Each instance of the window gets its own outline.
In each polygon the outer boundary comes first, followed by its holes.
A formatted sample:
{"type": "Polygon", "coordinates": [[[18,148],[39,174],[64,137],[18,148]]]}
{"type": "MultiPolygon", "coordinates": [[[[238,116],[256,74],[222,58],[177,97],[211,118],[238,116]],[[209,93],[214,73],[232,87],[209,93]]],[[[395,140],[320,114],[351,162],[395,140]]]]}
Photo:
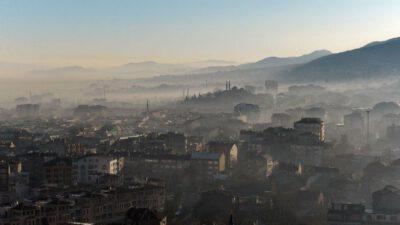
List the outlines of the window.
{"type": "Polygon", "coordinates": [[[385,220],[385,216],[383,215],[378,215],[377,218],[377,220],[385,220]]]}

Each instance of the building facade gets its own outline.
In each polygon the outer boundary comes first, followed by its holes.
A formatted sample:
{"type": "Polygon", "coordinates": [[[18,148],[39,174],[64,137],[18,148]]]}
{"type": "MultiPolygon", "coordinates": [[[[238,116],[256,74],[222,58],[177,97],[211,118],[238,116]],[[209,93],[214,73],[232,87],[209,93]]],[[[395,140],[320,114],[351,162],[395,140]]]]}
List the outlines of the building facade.
{"type": "Polygon", "coordinates": [[[122,170],[124,165],[124,158],[117,158],[108,156],[98,155],[89,155],[81,157],[73,162],[73,183],[78,184],[76,183],[87,184],[94,184],[98,183],[101,176],[108,175],[121,175],[122,170]]]}

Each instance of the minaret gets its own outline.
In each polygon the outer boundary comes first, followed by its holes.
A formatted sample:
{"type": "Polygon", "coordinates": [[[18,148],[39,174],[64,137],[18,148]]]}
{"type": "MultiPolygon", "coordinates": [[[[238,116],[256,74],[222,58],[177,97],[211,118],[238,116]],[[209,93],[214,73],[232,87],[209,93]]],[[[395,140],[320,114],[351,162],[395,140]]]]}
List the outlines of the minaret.
{"type": "Polygon", "coordinates": [[[231,83],[230,79],[228,84],[229,92],[231,89],[231,83]]]}
{"type": "Polygon", "coordinates": [[[146,112],[149,113],[149,100],[147,98],[146,107],[146,112]]]}

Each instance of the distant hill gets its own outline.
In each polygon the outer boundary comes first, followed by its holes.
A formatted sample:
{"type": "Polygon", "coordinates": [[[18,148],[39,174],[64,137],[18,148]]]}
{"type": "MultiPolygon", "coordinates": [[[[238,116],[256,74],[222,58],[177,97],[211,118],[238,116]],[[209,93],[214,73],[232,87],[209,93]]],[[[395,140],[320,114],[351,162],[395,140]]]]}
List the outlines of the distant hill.
{"type": "Polygon", "coordinates": [[[384,78],[400,75],[400,38],[395,38],[381,42],[373,42],[368,44],[363,47],[356,49],[322,57],[307,63],[295,67],[287,73],[281,74],[281,78],[285,80],[296,81],[335,81],[372,78],[384,78]]]}
{"type": "Polygon", "coordinates": [[[311,53],[300,56],[294,57],[269,57],[261,60],[254,63],[243,64],[239,66],[242,69],[256,69],[272,67],[284,66],[296,64],[301,64],[306,63],[311,61],[331,54],[331,52],[327,50],[316,50],[318,51],[311,52],[311,53]]]}
{"type": "MultiPolygon", "coordinates": [[[[213,72],[220,67],[222,68],[226,66],[231,67],[231,63],[236,64],[237,62],[220,60],[209,60],[205,61],[196,62],[175,64],[165,63],[160,63],[152,61],[136,62],[130,63],[115,67],[103,69],[95,69],[78,66],[58,67],[56,68],[36,69],[24,71],[35,78],[70,78],[70,77],[86,79],[90,79],[118,78],[149,78],[154,76],[167,75],[188,75],[196,73],[208,73],[213,72]]],[[[4,71],[1,63],[0,65],[0,71],[4,71]]],[[[9,71],[16,70],[14,65],[9,71]]]]}
{"type": "Polygon", "coordinates": [[[37,70],[44,70],[48,68],[48,66],[31,64],[16,63],[8,62],[0,62],[0,77],[15,77],[15,75],[22,75],[30,71],[37,70]]]}
{"type": "Polygon", "coordinates": [[[226,72],[233,71],[238,69],[238,67],[233,65],[229,65],[231,66],[220,66],[208,67],[202,68],[192,71],[193,74],[204,73],[204,74],[209,73],[222,72],[226,72]]]}
{"type": "Polygon", "coordinates": [[[144,61],[146,62],[130,63],[121,66],[112,68],[107,71],[108,72],[115,75],[122,75],[134,77],[149,77],[162,74],[180,74],[185,73],[191,70],[190,67],[183,64],[174,64],[160,63],[152,61],[144,61]]]}
{"type": "Polygon", "coordinates": [[[68,66],[66,67],[59,67],[48,69],[32,70],[26,73],[24,77],[31,79],[56,80],[86,80],[102,78],[101,76],[101,72],[98,70],[92,68],[88,68],[79,66],[68,66]]]}
{"type": "Polygon", "coordinates": [[[150,77],[160,75],[182,75],[187,74],[198,73],[213,72],[219,68],[230,67],[237,63],[232,61],[216,60],[208,60],[196,62],[175,64],[161,63],[150,61],[135,63],[131,63],[116,67],[107,71],[117,75],[129,75],[132,77],[150,77]]]}
{"type": "MultiPolygon", "coordinates": [[[[311,53],[300,56],[294,57],[269,57],[253,63],[248,63],[239,65],[235,65],[235,62],[229,61],[224,61],[218,60],[217,62],[223,63],[224,62],[229,65],[221,66],[213,66],[205,67],[192,71],[193,74],[206,74],[211,73],[232,72],[233,75],[238,73],[247,74],[252,74],[257,69],[260,73],[263,69],[272,68],[281,68],[294,65],[306,63],[318,58],[331,54],[328,50],[318,50],[311,53]]],[[[267,73],[270,73],[269,69],[267,73]]],[[[207,61],[209,62],[213,60],[207,61]]]]}
{"type": "Polygon", "coordinates": [[[43,72],[50,73],[79,73],[83,72],[94,71],[94,69],[86,68],[85,68],[81,66],[67,66],[65,67],[59,67],[51,69],[45,70],[34,70],[30,72],[35,73],[45,73],[43,72]]]}
{"type": "Polygon", "coordinates": [[[33,70],[29,72],[30,74],[49,75],[56,75],[77,74],[91,74],[96,72],[96,70],[95,69],[80,67],[82,66],[69,66],[67,67],[61,67],[43,70],[33,70]]]}

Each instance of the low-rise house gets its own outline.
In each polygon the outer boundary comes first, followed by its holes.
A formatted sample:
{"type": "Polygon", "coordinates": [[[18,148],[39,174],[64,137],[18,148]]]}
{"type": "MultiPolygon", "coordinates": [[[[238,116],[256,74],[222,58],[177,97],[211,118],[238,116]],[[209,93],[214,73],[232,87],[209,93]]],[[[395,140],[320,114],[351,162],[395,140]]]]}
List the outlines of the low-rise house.
{"type": "Polygon", "coordinates": [[[57,199],[49,199],[44,201],[37,201],[33,203],[14,203],[7,205],[0,206],[1,215],[0,216],[0,225],[5,225],[9,224],[16,225],[58,225],[65,224],[71,220],[71,202],[57,199]]]}
{"type": "Polygon", "coordinates": [[[299,191],[284,193],[278,197],[278,201],[284,208],[289,210],[294,213],[299,220],[306,222],[311,220],[315,221],[325,219],[324,214],[326,211],[327,204],[327,200],[325,196],[322,192],[316,191],[305,191],[301,190],[303,191],[299,191]]]}
{"type": "Polygon", "coordinates": [[[153,210],[151,210],[147,208],[132,208],[130,209],[129,209],[125,216],[124,225],[166,225],[167,223],[167,218],[159,213],[153,210]]]}
{"type": "Polygon", "coordinates": [[[363,224],[364,220],[365,212],[365,206],[361,204],[348,204],[336,203],[332,203],[328,210],[327,217],[327,221],[328,225],[359,225],[363,224]]]}
{"type": "Polygon", "coordinates": [[[39,199],[30,199],[24,203],[20,202],[0,205],[0,225],[61,225],[71,223],[91,223],[100,225],[114,223],[123,223],[126,217],[126,213],[132,208],[143,208],[163,212],[165,199],[165,187],[145,184],[137,184],[130,186],[123,186],[104,189],[98,189],[86,191],[68,191],[62,194],[57,194],[39,199]]]}
{"type": "Polygon", "coordinates": [[[389,185],[380,190],[377,191],[372,194],[373,204],[373,208],[374,212],[379,213],[400,213],[400,189],[397,188],[389,185]]]}

